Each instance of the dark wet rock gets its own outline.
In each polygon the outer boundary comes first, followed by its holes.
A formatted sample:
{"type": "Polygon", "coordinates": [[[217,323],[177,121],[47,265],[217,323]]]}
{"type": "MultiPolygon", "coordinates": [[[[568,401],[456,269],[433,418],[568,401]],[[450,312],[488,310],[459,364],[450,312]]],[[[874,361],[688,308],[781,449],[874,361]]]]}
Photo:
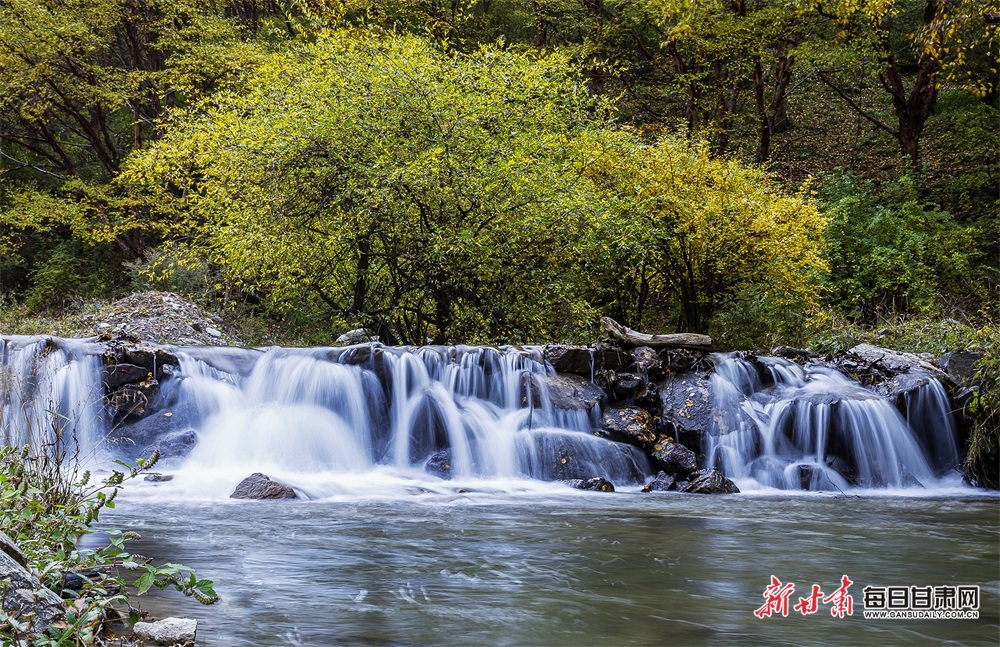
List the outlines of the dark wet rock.
{"type": "Polygon", "coordinates": [[[597,368],[605,370],[621,372],[631,370],[634,366],[633,357],[628,351],[617,348],[599,345],[597,353],[597,368]]]}
{"type": "Polygon", "coordinates": [[[147,412],[151,410],[150,405],[159,392],[159,383],[155,379],[138,384],[128,384],[107,395],[107,401],[114,414],[115,420],[121,420],[127,418],[137,419],[145,416],[147,412]]]}
{"type": "Polygon", "coordinates": [[[610,370],[600,370],[595,378],[595,382],[603,388],[613,402],[619,402],[632,400],[645,390],[645,382],[642,376],[634,373],[621,373],[610,370]]]}
{"type": "Polygon", "coordinates": [[[677,484],[677,490],[680,492],[703,494],[722,494],[739,493],[738,487],[729,479],[716,469],[710,469],[708,470],[703,470],[692,473],[689,480],[677,484]]]}
{"type": "Polygon", "coordinates": [[[168,482],[173,480],[174,476],[170,474],[153,473],[155,474],[148,474],[144,477],[144,481],[157,483],[162,482],[168,482]]]}
{"type": "Polygon", "coordinates": [[[703,434],[713,430],[713,409],[709,385],[709,375],[704,373],[690,373],[669,378],[659,387],[661,407],[660,422],[660,433],[672,437],[677,441],[697,452],[701,451],[703,434]]]}
{"type": "Polygon", "coordinates": [[[44,632],[49,625],[65,617],[62,599],[48,588],[44,587],[36,577],[5,551],[0,551],[0,582],[5,582],[0,588],[0,599],[4,613],[16,620],[27,622],[29,615],[31,616],[29,628],[30,633],[37,634],[44,632]]]}
{"type": "Polygon", "coordinates": [[[536,380],[535,384],[543,384],[547,390],[548,396],[553,406],[558,409],[571,410],[584,409],[589,411],[601,402],[605,395],[603,390],[584,377],[574,374],[546,374],[544,375],[531,375],[536,380]]]}
{"type": "Polygon", "coordinates": [[[609,492],[615,492],[615,486],[609,481],[602,477],[596,477],[584,480],[582,479],[573,479],[566,482],[573,488],[590,491],[609,492]]]}
{"type": "Polygon", "coordinates": [[[429,473],[444,479],[450,479],[452,474],[452,450],[449,448],[438,451],[429,458],[426,463],[424,469],[429,473]]]}
{"type": "Polygon", "coordinates": [[[651,456],[656,464],[666,472],[675,476],[683,477],[697,470],[697,455],[691,450],[676,442],[663,442],[654,446],[651,456]]]}
{"type": "Polygon", "coordinates": [[[642,488],[642,492],[657,492],[668,491],[672,489],[675,483],[675,478],[667,474],[661,470],[653,480],[642,488]]]}
{"type": "Polygon", "coordinates": [[[894,403],[905,415],[905,399],[908,394],[913,394],[930,383],[937,377],[919,368],[905,373],[898,374],[878,383],[868,386],[874,391],[894,403]]]}
{"type": "MultiPolygon", "coordinates": [[[[62,591],[81,591],[89,579],[93,580],[101,575],[100,571],[94,570],[80,572],[66,572],[62,573],[62,591]]],[[[74,597],[74,596],[64,593],[64,597],[74,597]]]]}
{"type": "Polygon", "coordinates": [[[558,373],[572,373],[590,378],[593,369],[594,351],[588,347],[553,344],[545,347],[543,353],[544,357],[558,373]]]}
{"type": "Polygon", "coordinates": [[[295,491],[289,486],[272,480],[267,476],[261,473],[254,473],[239,483],[229,498],[240,499],[293,499],[297,498],[295,491]]]}
{"type": "Polygon", "coordinates": [[[153,373],[154,377],[161,378],[165,376],[169,370],[164,367],[169,366],[176,366],[180,363],[176,356],[163,348],[146,345],[131,347],[126,347],[122,355],[122,361],[116,363],[129,363],[143,368],[148,372],[153,373]]]}
{"type": "Polygon", "coordinates": [[[635,371],[644,375],[648,381],[657,381],[663,378],[665,374],[663,365],[658,354],[654,349],[647,347],[640,347],[632,349],[631,353],[634,363],[635,371]]]}
{"type": "Polygon", "coordinates": [[[195,644],[197,629],[197,620],[191,619],[170,617],[156,622],[137,622],[133,628],[133,636],[143,644],[163,646],[186,646],[195,644]]]}
{"type": "Polygon", "coordinates": [[[188,455],[198,443],[199,439],[197,432],[193,429],[187,429],[166,434],[159,438],[140,452],[141,456],[151,456],[154,451],[158,451],[162,460],[173,458],[180,458],[188,455]]]}
{"type": "Polygon", "coordinates": [[[633,445],[645,449],[650,449],[655,443],[657,436],[653,416],[646,410],[639,407],[630,406],[618,408],[609,408],[602,414],[602,430],[608,438],[633,445]]]}
{"type": "Polygon", "coordinates": [[[982,359],[983,354],[977,352],[960,351],[946,353],[936,360],[935,364],[945,371],[951,380],[959,386],[967,387],[976,384],[977,363],[982,359]]]}
{"type": "MultiPolygon", "coordinates": [[[[179,404],[170,398],[163,398],[163,392],[168,385],[164,384],[161,391],[161,396],[147,415],[139,419],[126,418],[118,422],[108,435],[106,443],[118,458],[131,462],[140,457],[148,457],[161,440],[172,438],[181,439],[181,435],[191,429],[192,425],[187,405],[163,407],[159,406],[166,400],[168,403],[179,404]]],[[[175,449],[182,449],[179,445],[175,449]]]]}
{"type": "Polygon", "coordinates": [[[711,356],[703,352],[686,349],[662,349],[658,354],[664,369],[668,374],[676,375],[693,371],[708,371],[712,369],[713,364],[711,360],[711,356]]]}
{"type": "Polygon", "coordinates": [[[107,366],[104,369],[102,380],[107,391],[112,391],[124,385],[129,384],[142,382],[148,379],[152,378],[152,372],[145,367],[126,363],[107,366]]]}

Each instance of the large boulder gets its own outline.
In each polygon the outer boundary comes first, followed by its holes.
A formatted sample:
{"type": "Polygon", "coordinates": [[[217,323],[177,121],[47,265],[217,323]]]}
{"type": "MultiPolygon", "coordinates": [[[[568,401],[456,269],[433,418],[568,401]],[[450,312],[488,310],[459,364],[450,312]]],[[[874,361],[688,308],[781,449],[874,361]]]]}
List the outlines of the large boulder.
{"type": "Polygon", "coordinates": [[[197,620],[183,618],[169,617],[155,622],[137,622],[133,628],[133,635],[141,644],[163,646],[186,646],[195,644],[197,629],[197,620]]]}
{"type": "Polygon", "coordinates": [[[645,449],[650,449],[655,443],[657,436],[654,419],[648,411],[640,407],[628,406],[629,407],[609,408],[602,414],[602,430],[606,436],[614,440],[627,443],[645,449]]]}
{"type": "Polygon", "coordinates": [[[152,372],[145,367],[127,363],[121,363],[105,366],[102,378],[106,391],[110,392],[124,385],[129,384],[138,383],[152,378],[152,372]]]}
{"type": "Polygon", "coordinates": [[[272,480],[263,473],[254,473],[239,483],[229,498],[240,499],[297,499],[294,489],[287,485],[272,480]]]}
{"type": "Polygon", "coordinates": [[[43,586],[39,580],[6,551],[0,551],[0,598],[4,612],[16,620],[28,622],[29,633],[36,634],[42,633],[51,624],[63,618],[64,614],[63,600],[50,589],[43,586]]]}
{"type": "Polygon", "coordinates": [[[25,555],[16,544],[13,539],[3,532],[0,532],[0,551],[4,552],[18,564],[24,568],[28,568],[28,561],[25,555]]]}
{"type": "Polygon", "coordinates": [[[716,469],[700,470],[693,473],[688,481],[681,482],[676,484],[677,490],[681,492],[703,494],[716,494],[739,493],[738,487],[729,479],[716,469]]]}

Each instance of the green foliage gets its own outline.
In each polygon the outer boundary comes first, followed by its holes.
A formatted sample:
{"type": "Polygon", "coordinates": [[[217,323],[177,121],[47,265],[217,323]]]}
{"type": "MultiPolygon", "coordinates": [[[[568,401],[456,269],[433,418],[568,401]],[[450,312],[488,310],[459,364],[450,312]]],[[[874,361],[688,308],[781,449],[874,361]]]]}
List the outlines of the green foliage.
{"type": "Polygon", "coordinates": [[[345,31],[269,59],[248,82],[246,93],[218,95],[211,103],[176,120],[164,140],[133,159],[122,178],[139,199],[158,204],[164,219],[184,223],[210,260],[223,268],[227,280],[278,310],[306,308],[384,331],[383,335],[412,342],[458,338],[473,340],[482,334],[513,339],[560,333],[574,295],[545,293],[574,261],[557,256],[575,236],[580,193],[573,190],[572,140],[591,124],[598,106],[560,55],[537,58],[487,47],[467,55],[447,55],[420,39],[367,31],[345,31]]]}
{"type": "Polygon", "coordinates": [[[109,545],[95,550],[78,550],[75,546],[78,539],[89,532],[103,510],[114,509],[119,488],[155,465],[159,457],[157,453],[148,459],[138,459],[135,465],[118,463],[123,468],[98,481],[89,471],[81,471],[76,455],[68,450],[76,444],[69,439],[62,439],[63,426],[59,417],[53,414],[53,432],[56,442],[39,442],[19,447],[6,444],[0,448],[0,530],[10,536],[28,557],[30,565],[45,585],[68,598],[64,619],[50,626],[45,635],[28,635],[28,624],[0,610],[0,637],[5,645],[95,645],[111,623],[122,621],[124,613],[133,623],[138,617],[127,591],[127,583],[135,578],[136,594],[141,595],[152,586],[163,588],[172,587],[204,604],[211,604],[218,600],[210,581],[197,578],[190,568],[178,564],[154,565],[149,559],[129,552],[125,542],[139,537],[133,532],[109,531],[109,545]],[[83,585],[81,591],[63,590],[64,574],[82,573],[83,585]],[[142,571],[138,578],[129,574],[142,571]]]}
{"type": "Polygon", "coordinates": [[[1000,344],[995,344],[989,353],[979,362],[976,378],[980,386],[969,408],[975,416],[968,442],[968,451],[962,467],[966,480],[975,486],[1000,489],[1000,357],[996,354],[1000,344]]]}
{"type": "Polygon", "coordinates": [[[803,312],[817,304],[817,281],[826,267],[822,259],[821,233],[826,222],[806,194],[788,195],[759,168],[745,166],[734,160],[712,158],[706,143],[691,143],[681,138],[667,138],[648,146],[624,134],[614,144],[613,154],[605,154],[589,166],[585,175],[599,186],[611,206],[595,227],[597,238],[609,245],[604,267],[613,274],[600,277],[599,284],[614,289],[605,296],[622,320],[642,324],[646,302],[659,302],[658,315],[673,314],[677,329],[706,332],[717,312],[734,304],[759,297],[771,307],[803,312]]]}
{"type": "Polygon", "coordinates": [[[912,182],[904,177],[889,194],[876,195],[868,183],[858,183],[848,176],[836,176],[825,181],[822,194],[834,216],[827,229],[827,252],[831,269],[830,283],[832,303],[847,315],[869,323],[889,313],[927,312],[951,303],[961,304],[969,296],[984,296],[982,288],[977,286],[974,268],[978,253],[972,232],[957,225],[949,213],[921,200],[912,182]]]}

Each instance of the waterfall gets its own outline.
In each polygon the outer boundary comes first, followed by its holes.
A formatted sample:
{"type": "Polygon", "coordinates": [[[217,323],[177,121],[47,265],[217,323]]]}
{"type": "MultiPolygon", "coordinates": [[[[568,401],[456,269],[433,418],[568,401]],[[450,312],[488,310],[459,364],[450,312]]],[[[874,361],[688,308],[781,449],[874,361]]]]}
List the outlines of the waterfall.
{"type": "Polygon", "coordinates": [[[717,467],[744,487],[748,484],[782,489],[843,490],[852,487],[901,487],[929,485],[959,463],[954,429],[942,386],[932,378],[917,391],[906,395],[907,413],[906,418],[884,398],[868,390],[831,367],[815,365],[804,368],[782,358],[758,358],[762,371],[752,362],[734,355],[715,355],[717,367],[710,380],[714,408],[713,427],[705,437],[707,464],[717,467]]]}
{"type": "Polygon", "coordinates": [[[0,337],[0,441],[7,445],[16,446],[30,445],[34,448],[45,448],[51,453],[76,456],[88,465],[94,462],[107,424],[100,404],[103,393],[101,385],[102,366],[99,347],[84,341],[34,337],[0,337]]]}
{"type": "MultiPolygon", "coordinates": [[[[101,363],[105,347],[93,340],[69,340],[44,337],[0,337],[0,421],[5,444],[50,447],[87,456],[90,461],[137,458],[159,448],[164,456],[161,467],[179,476],[163,488],[215,498],[226,496],[240,479],[258,470],[292,485],[308,497],[354,492],[359,487],[398,492],[400,488],[520,483],[604,477],[619,485],[640,485],[655,472],[643,450],[597,435],[601,425],[600,403],[589,408],[555,391],[560,382],[538,348],[443,346],[389,348],[376,344],[337,348],[169,348],[153,371],[159,380],[148,393],[148,408],[136,416],[123,415],[103,389],[110,374],[101,363]]],[[[928,486],[958,465],[956,433],[942,384],[928,375],[894,404],[826,365],[801,366],[780,358],[743,359],[735,355],[714,355],[715,369],[710,378],[712,421],[702,442],[702,467],[715,467],[744,487],[768,487],[789,490],[844,490],[849,488],[928,486]]]]}

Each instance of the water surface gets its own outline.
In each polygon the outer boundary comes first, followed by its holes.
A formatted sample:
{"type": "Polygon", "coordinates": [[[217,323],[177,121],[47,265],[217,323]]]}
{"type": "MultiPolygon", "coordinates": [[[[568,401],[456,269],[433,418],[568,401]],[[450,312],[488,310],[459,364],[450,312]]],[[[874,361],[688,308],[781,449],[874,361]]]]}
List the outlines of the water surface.
{"type": "Polygon", "coordinates": [[[631,493],[578,493],[553,486],[549,492],[420,494],[395,499],[201,503],[128,500],[104,522],[137,530],[144,536],[132,548],[157,559],[182,562],[215,581],[223,602],[205,608],[173,592],[157,593],[143,604],[159,617],[174,614],[200,618],[199,637],[209,645],[502,646],[669,645],[996,645],[1000,640],[1000,509],[996,496],[829,495],[825,494],[717,496],[631,493]],[[918,585],[980,585],[980,620],[865,620],[862,615],[863,586],[918,585]],[[846,573],[853,580],[854,616],[834,619],[825,605],[815,615],[755,618],[771,574],[796,586],[792,604],[815,583],[831,593],[846,573]]]}

